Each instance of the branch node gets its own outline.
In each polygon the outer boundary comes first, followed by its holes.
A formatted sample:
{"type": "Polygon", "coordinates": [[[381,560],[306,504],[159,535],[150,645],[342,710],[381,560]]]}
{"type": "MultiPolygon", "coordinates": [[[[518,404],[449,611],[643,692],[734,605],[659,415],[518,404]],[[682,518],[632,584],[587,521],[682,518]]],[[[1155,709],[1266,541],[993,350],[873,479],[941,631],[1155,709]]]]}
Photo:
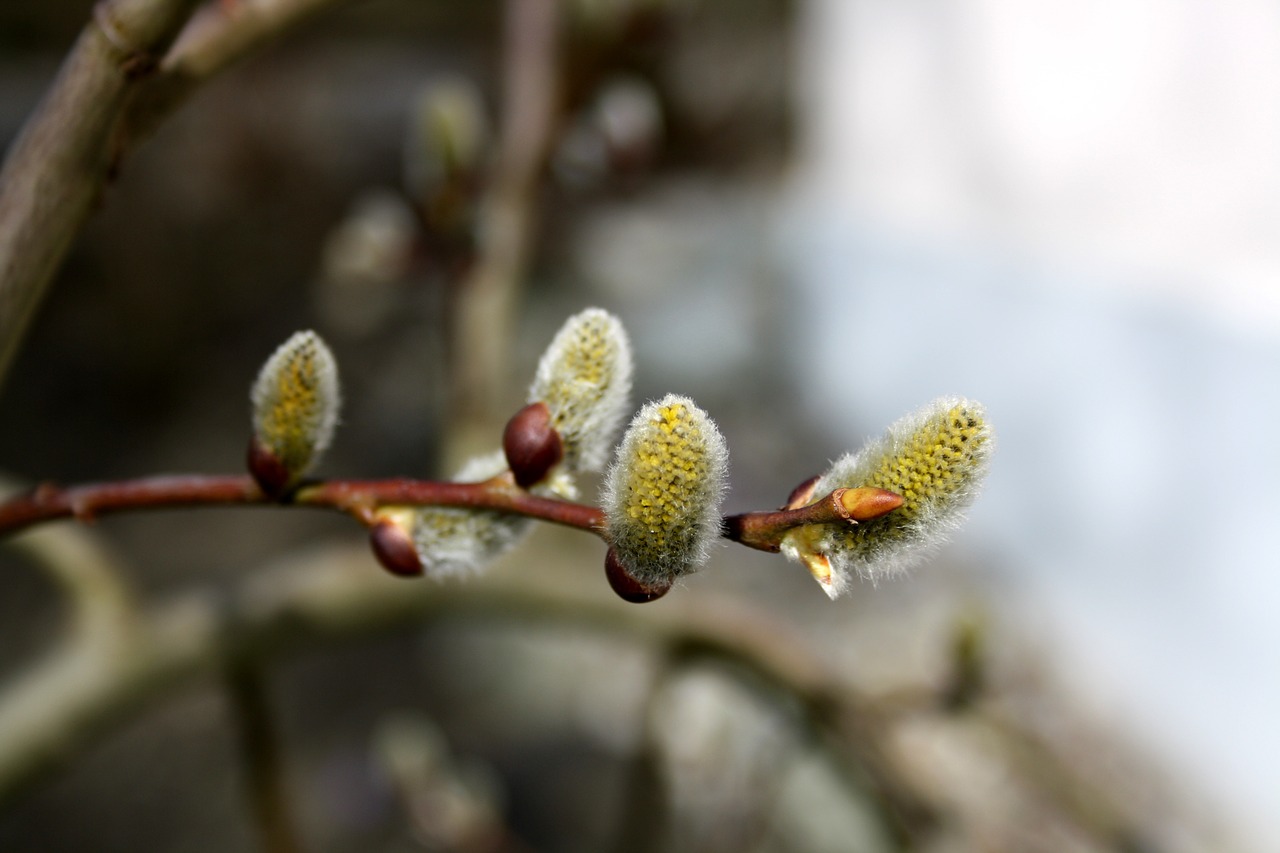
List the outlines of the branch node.
{"type": "Polygon", "coordinates": [[[87,496],[77,496],[70,499],[69,505],[72,516],[79,522],[86,524],[92,524],[96,519],[92,499],[87,496]]]}
{"type": "Polygon", "coordinates": [[[162,57],[152,51],[138,47],[120,27],[119,22],[115,20],[111,14],[112,0],[100,0],[93,6],[93,21],[104,38],[122,57],[120,69],[127,80],[136,80],[154,73],[159,67],[162,57]]]}

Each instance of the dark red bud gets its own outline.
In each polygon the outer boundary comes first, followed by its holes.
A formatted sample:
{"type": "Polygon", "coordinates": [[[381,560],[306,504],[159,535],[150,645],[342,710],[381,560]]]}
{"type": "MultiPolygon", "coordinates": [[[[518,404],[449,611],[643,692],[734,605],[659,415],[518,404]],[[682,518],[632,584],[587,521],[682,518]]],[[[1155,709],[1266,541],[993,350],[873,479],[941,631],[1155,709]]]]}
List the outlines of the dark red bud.
{"type": "Polygon", "coordinates": [[[380,563],[389,573],[401,577],[416,577],[424,574],[424,568],[410,535],[400,525],[389,519],[383,519],[376,522],[370,530],[370,544],[374,554],[380,563]]]}
{"type": "Polygon", "coordinates": [[[564,453],[562,440],[552,424],[549,410],[545,403],[535,402],[524,407],[511,418],[504,429],[503,446],[507,461],[517,484],[522,488],[527,488],[543,480],[552,467],[562,460],[564,453]]]}
{"type": "Polygon", "coordinates": [[[611,587],[623,600],[636,604],[651,602],[665,595],[672,588],[670,583],[659,586],[650,586],[642,583],[634,577],[617,556],[612,547],[607,552],[605,563],[606,575],[611,587]]]}
{"type": "Polygon", "coordinates": [[[816,475],[804,481],[793,489],[782,509],[787,510],[797,509],[810,503],[816,485],[821,476],[816,475]]]}
{"type": "Polygon", "coordinates": [[[269,449],[254,435],[250,441],[247,454],[247,464],[249,472],[263,493],[274,500],[282,497],[290,484],[291,478],[288,470],[281,459],[269,449]]]}

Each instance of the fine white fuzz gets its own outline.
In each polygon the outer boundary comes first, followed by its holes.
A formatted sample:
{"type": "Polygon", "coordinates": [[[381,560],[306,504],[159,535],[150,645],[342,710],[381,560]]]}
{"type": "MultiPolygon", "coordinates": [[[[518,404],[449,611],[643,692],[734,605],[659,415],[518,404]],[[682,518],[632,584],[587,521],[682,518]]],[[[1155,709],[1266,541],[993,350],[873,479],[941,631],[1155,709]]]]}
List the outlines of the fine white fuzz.
{"type": "MultiPolygon", "coordinates": [[[[472,573],[485,567],[519,542],[532,526],[532,520],[519,515],[452,507],[425,507],[415,511],[412,523],[414,546],[427,575],[439,577],[472,573]]],[[[508,470],[504,454],[501,450],[470,459],[454,476],[454,482],[482,482],[508,470]]],[[[532,489],[535,494],[570,499],[576,496],[575,485],[567,475],[557,474],[532,489]]]]}
{"type": "Polygon", "coordinates": [[[296,480],[313,467],[330,444],[338,421],[340,405],[340,391],[336,360],[324,341],[314,331],[302,331],[294,334],[267,359],[251,389],[254,434],[259,443],[280,462],[291,480],[296,480]]]}
{"type": "Polygon", "coordinates": [[[599,308],[590,308],[570,317],[561,328],[541,358],[528,397],[530,403],[541,401],[547,405],[554,426],[564,444],[565,456],[563,466],[570,471],[598,471],[603,468],[617,431],[627,414],[633,369],[630,343],[622,324],[615,316],[599,308]]]}
{"type": "Polygon", "coordinates": [[[728,461],[727,446],[714,421],[689,398],[672,394],[644,406],[630,424],[606,478],[604,503],[610,542],[619,559],[635,579],[648,586],[668,586],[675,578],[695,570],[705,561],[711,544],[720,535],[720,504],[726,485],[728,461]]]}
{"type": "Polygon", "coordinates": [[[780,549],[788,558],[805,564],[832,599],[845,592],[855,575],[875,580],[906,569],[941,544],[963,518],[963,510],[973,502],[986,475],[995,438],[983,407],[978,403],[958,397],[941,398],[894,423],[882,437],[837,460],[812,488],[814,502],[838,488],[876,487],[898,493],[904,500],[903,506],[881,517],[856,524],[819,524],[796,528],[785,535],[780,549]]]}

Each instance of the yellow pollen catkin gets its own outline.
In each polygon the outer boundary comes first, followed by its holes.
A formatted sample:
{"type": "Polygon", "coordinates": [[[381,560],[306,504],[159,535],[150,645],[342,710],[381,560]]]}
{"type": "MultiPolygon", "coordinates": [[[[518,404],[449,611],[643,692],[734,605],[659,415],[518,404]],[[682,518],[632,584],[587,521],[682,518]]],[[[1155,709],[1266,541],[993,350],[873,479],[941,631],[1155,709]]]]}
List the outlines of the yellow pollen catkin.
{"type": "Polygon", "coordinates": [[[719,506],[727,471],[727,448],[714,422],[688,398],[670,395],[643,408],[631,423],[607,479],[605,503],[611,542],[618,556],[636,578],[646,583],[665,583],[696,568],[704,560],[708,548],[719,532],[719,506]]]}
{"type": "Polygon", "coordinates": [[[904,498],[902,507],[881,517],[854,525],[813,525],[792,531],[784,538],[782,551],[792,558],[811,566],[825,558],[832,566],[827,580],[819,579],[834,598],[854,575],[876,578],[901,570],[941,541],[959,523],[964,508],[972,502],[986,474],[994,437],[982,405],[960,398],[943,398],[893,424],[883,438],[872,442],[857,453],[840,458],[815,485],[812,497],[817,501],[837,488],[875,487],[893,491],[904,498]]]}
{"type": "Polygon", "coordinates": [[[632,361],[629,341],[619,320],[603,309],[592,308],[570,317],[557,334],[541,359],[527,401],[545,403],[565,448],[565,466],[570,470],[601,470],[614,437],[626,414],[631,385],[632,361]]]}
{"type": "Polygon", "coordinates": [[[280,346],[264,364],[251,391],[254,432],[261,444],[277,457],[294,479],[310,469],[329,445],[337,423],[340,400],[336,361],[323,340],[313,331],[297,332],[280,346]]]}

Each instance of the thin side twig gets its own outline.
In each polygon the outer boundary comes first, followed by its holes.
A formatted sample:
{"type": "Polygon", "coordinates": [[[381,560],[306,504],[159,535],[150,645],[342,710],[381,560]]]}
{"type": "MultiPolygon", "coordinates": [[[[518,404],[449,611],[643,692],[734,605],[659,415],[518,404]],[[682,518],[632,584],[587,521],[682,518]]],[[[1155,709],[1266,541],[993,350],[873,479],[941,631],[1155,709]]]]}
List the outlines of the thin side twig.
{"type": "Polygon", "coordinates": [[[203,506],[242,506],[249,505],[309,507],[339,510],[367,522],[370,511],[382,506],[449,506],[509,512],[595,532],[603,529],[603,513],[597,508],[560,500],[543,498],[514,487],[501,478],[477,484],[404,479],[372,480],[334,480],[306,484],[277,501],[265,496],[249,475],[177,475],[62,487],[49,482],[0,503],[0,537],[44,522],[69,518],[90,521],[104,514],[134,510],[203,506]]]}
{"type": "Polygon", "coordinates": [[[221,4],[209,4],[193,16],[189,24],[162,62],[157,74],[146,80],[128,105],[121,139],[127,144],[147,138],[162,121],[178,108],[204,84],[240,59],[320,12],[351,0],[246,0],[228,9],[221,4]]]}

